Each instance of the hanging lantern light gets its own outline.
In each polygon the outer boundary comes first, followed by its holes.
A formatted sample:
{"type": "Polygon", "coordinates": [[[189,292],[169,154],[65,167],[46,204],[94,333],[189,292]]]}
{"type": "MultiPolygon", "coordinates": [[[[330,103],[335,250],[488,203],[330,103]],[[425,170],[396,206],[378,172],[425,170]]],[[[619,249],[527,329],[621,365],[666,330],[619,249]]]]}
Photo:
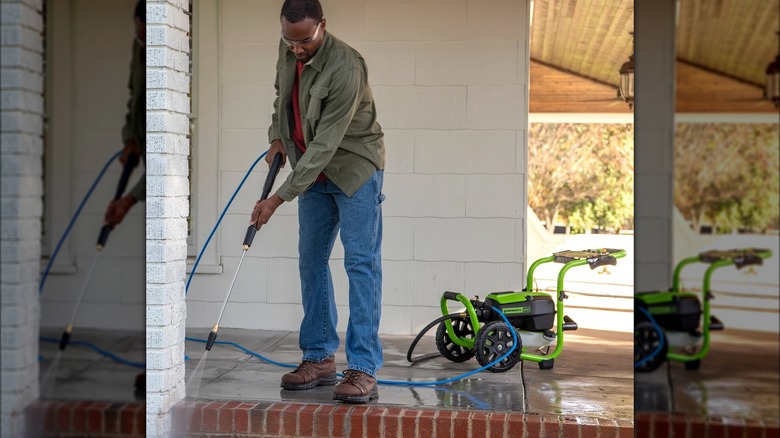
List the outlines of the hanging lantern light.
{"type": "MultiPolygon", "coordinates": [[[[619,97],[623,99],[629,106],[632,110],[634,99],[634,75],[635,69],[633,48],[631,56],[630,54],[629,60],[622,65],[619,71],[619,97]]],[[[633,32],[631,32],[632,38],[633,36],[633,32]]],[[[633,37],[632,39],[632,47],[633,45],[633,37]]]]}

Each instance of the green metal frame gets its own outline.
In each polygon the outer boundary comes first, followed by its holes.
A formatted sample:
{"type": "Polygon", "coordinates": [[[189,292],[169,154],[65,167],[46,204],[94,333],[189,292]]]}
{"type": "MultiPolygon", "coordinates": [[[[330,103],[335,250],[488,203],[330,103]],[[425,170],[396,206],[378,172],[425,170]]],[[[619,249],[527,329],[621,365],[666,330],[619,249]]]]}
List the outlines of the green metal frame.
{"type": "MultiPolygon", "coordinates": [[[[564,316],[564,278],[567,271],[574,267],[588,264],[587,259],[578,259],[565,263],[559,272],[557,278],[556,334],[556,348],[552,353],[545,355],[539,355],[521,352],[520,359],[538,362],[556,358],[562,352],[564,336],[563,332],[564,316]]],[[[456,299],[463,304],[476,336],[480,329],[479,321],[471,303],[463,294],[457,294],[456,299]]],[[[446,320],[445,325],[448,335],[455,344],[470,349],[474,349],[474,339],[456,337],[450,320],[446,320]]],[[[556,256],[551,256],[536,260],[528,269],[526,292],[533,292],[533,273],[540,264],[554,262],[556,256]]],[[[444,315],[449,314],[446,297],[442,296],[441,301],[441,309],[444,315]]],[[[616,258],[625,257],[626,253],[623,249],[610,255],[616,258]]]]}
{"type": "MultiPolygon", "coordinates": [[[[667,352],[667,359],[682,362],[688,362],[702,359],[707,355],[710,347],[710,321],[711,311],[710,307],[711,293],[711,278],[715,270],[724,267],[736,264],[732,258],[725,260],[721,260],[711,263],[704,274],[702,293],[703,302],[702,329],[702,347],[695,353],[690,355],[671,352],[667,352]]],[[[702,261],[701,255],[691,257],[685,258],[678,263],[674,270],[673,283],[671,291],[680,293],[680,276],[683,268],[688,265],[702,261]]],[[[766,259],[772,256],[771,251],[766,250],[756,253],[759,258],[766,259]]]]}

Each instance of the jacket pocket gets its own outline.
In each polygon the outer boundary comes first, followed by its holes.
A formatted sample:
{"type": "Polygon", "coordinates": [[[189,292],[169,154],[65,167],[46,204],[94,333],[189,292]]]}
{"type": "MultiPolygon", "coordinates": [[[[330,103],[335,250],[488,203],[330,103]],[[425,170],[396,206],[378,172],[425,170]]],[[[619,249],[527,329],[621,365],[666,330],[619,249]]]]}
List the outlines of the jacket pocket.
{"type": "Polygon", "coordinates": [[[315,86],[309,90],[310,97],[307,110],[306,118],[314,124],[319,120],[321,113],[321,109],[324,99],[329,95],[329,90],[327,87],[315,86]]]}

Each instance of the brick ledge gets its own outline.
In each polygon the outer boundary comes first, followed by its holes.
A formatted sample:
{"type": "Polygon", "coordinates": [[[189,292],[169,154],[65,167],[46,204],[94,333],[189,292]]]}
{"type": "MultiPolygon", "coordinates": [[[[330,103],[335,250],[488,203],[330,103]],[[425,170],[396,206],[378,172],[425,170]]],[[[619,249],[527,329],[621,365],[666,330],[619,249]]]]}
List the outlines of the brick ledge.
{"type": "Polygon", "coordinates": [[[601,418],[524,414],[509,412],[475,411],[373,405],[311,404],[304,403],[185,400],[173,407],[173,424],[175,436],[220,437],[296,437],[300,436],[321,437],[360,437],[369,438],[392,437],[452,437],[456,436],[483,437],[546,437],[550,436],[630,438],[634,436],[634,422],[630,419],[605,419],[601,418]]]}
{"type": "Polygon", "coordinates": [[[132,438],[145,436],[145,403],[141,402],[116,403],[92,401],[65,401],[43,400],[38,399],[25,409],[25,416],[27,436],[51,438],[60,437],[85,437],[132,438]]]}
{"type": "Polygon", "coordinates": [[[693,414],[653,413],[642,412],[636,414],[636,438],[672,437],[677,438],[722,437],[759,438],[780,438],[780,419],[749,419],[738,417],[716,416],[709,416],[693,414]]]}

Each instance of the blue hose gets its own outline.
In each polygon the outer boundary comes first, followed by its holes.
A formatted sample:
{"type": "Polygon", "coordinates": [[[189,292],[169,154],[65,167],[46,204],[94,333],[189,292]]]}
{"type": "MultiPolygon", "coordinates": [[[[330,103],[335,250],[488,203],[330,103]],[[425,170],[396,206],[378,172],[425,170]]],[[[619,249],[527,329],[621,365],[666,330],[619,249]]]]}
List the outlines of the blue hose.
{"type": "Polygon", "coordinates": [[[648,310],[641,306],[637,308],[645,314],[659,335],[659,344],[655,350],[649,355],[634,363],[635,368],[643,365],[654,358],[658,354],[659,354],[664,344],[664,339],[663,332],[661,328],[656,321],[649,312],[648,310]]]}
{"type": "Polygon", "coordinates": [[[106,163],[95,180],[93,182],[86,195],[85,195],[56,246],[54,251],[51,256],[43,273],[39,285],[39,295],[42,294],[43,288],[54,261],[64,241],[68,235],[76,221],[88,199],[90,198],[95,188],[107,170],[111,163],[121,155],[122,151],[119,151],[110,158],[106,163]]]}
{"type": "MultiPolygon", "coordinates": [[[[425,382],[396,381],[388,380],[377,380],[377,383],[388,385],[417,386],[426,386],[441,385],[453,382],[464,378],[493,366],[501,362],[512,354],[516,348],[518,342],[514,342],[510,350],[502,356],[494,361],[486,365],[479,368],[452,378],[439,381],[425,382]]],[[[227,204],[220,215],[217,222],[211,231],[205,243],[198,256],[188,279],[185,289],[185,296],[187,293],[191,282],[201,258],[212,237],[218,228],[229,207],[256,165],[269,152],[267,151],[261,154],[251,166],[236,189],[231,196],[227,204]]],[[[216,344],[233,346],[268,363],[289,368],[296,368],[297,365],[281,363],[267,358],[236,343],[227,341],[215,341],[216,344]]],[[[502,318],[509,327],[513,327],[509,321],[499,309],[493,308],[502,318]]],[[[195,342],[207,343],[208,341],[204,339],[185,337],[185,340],[195,342]]],[[[515,332],[514,337],[520,336],[515,332]]]]}
{"type": "MultiPolygon", "coordinates": [[[[404,386],[432,386],[448,384],[458,380],[460,380],[491,367],[499,363],[511,355],[515,350],[517,346],[518,342],[513,342],[512,347],[502,356],[490,363],[474,370],[444,380],[424,382],[400,381],[377,379],[377,384],[404,386]]],[[[278,362],[267,358],[236,343],[227,341],[215,341],[216,344],[233,346],[265,362],[279,366],[289,368],[296,368],[298,365],[278,362]]],[[[494,307],[492,309],[498,313],[509,327],[513,327],[504,314],[498,309],[494,307]]],[[[187,337],[184,340],[195,342],[206,343],[207,340],[197,338],[187,337]]],[[[516,332],[512,335],[516,338],[520,336],[516,332]]],[[[336,374],[342,376],[341,372],[336,374]]]]}
{"type": "MultiPolygon", "coordinates": [[[[111,163],[121,155],[122,150],[113,155],[105,164],[83,198],[58,242],[52,254],[42,275],[39,285],[39,296],[42,292],[46,281],[52,266],[66,238],[69,234],[87,201],[88,201],[98,184],[108,169],[111,163]]],[[[112,353],[102,349],[86,341],[70,340],[71,344],[84,346],[93,350],[122,364],[145,369],[145,363],[129,361],[122,358],[112,353]]],[[[41,336],[39,340],[47,342],[52,342],[59,343],[61,339],[52,338],[41,336]]],[[[38,359],[43,359],[40,355],[38,359]]]]}
{"type": "MultiPolygon", "coordinates": [[[[124,359],[108,351],[102,349],[89,342],[76,340],[70,340],[69,344],[83,346],[91,349],[102,355],[110,358],[116,362],[133,367],[144,369],[146,368],[145,363],[141,362],[136,362],[124,359]]],[[[59,343],[61,339],[43,336],[39,336],[39,340],[52,343],[59,343]]]]}
{"type": "Polygon", "coordinates": [[[266,155],[268,151],[261,154],[250,167],[227,203],[210,233],[195,262],[188,278],[185,288],[185,296],[188,292],[189,287],[200,261],[214,234],[218,228],[228,209],[250,174],[259,161],[266,155]]]}

